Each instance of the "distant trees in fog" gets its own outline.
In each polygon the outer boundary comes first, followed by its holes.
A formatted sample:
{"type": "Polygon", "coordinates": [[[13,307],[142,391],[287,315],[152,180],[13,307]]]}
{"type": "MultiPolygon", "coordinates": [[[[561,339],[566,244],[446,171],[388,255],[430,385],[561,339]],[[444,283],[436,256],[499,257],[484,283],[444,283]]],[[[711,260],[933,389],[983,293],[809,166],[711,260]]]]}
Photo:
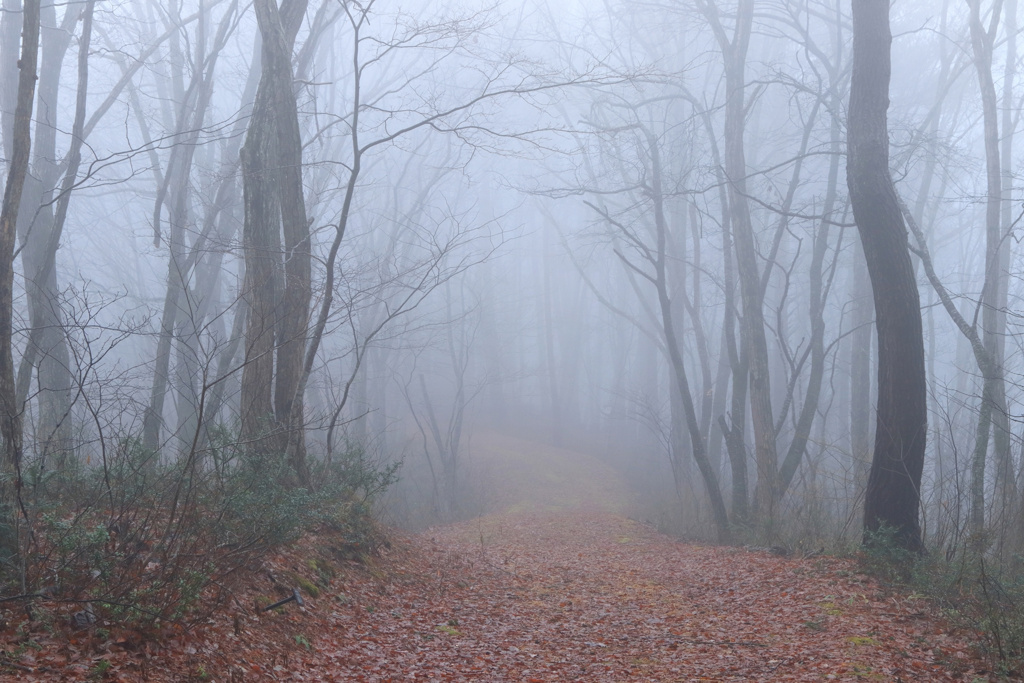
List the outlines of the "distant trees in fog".
{"type": "Polygon", "coordinates": [[[893,26],[889,164],[899,211],[910,228],[910,274],[921,290],[929,431],[914,437],[911,462],[886,458],[924,424],[918,392],[877,393],[876,364],[886,377],[892,346],[874,347],[872,329],[911,320],[877,305],[893,276],[877,272],[878,257],[900,251],[904,232],[893,226],[892,245],[879,248],[866,228],[863,253],[853,217],[884,208],[871,198],[858,204],[856,138],[879,130],[856,117],[851,5],[833,0],[557,3],[398,7],[394,3],[287,0],[54,4],[5,0],[0,22],[0,80],[5,193],[0,247],[0,423],[13,477],[93,463],[121,439],[202,473],[226,440],[244,454],[284,458],[292,485],[316,488],[316,469],[353,446],[405,465],[424,497],[406,505],[443,518],[460,515],[474,428],[527,429],[561,445],[604,450],[627,471],[664,471],[676,520],[690,530],[735,540],[751,529],[768,535],[845,533],[868,501],[868,527],[883,519],[915,535],[916,496],[924,507],[924,542],[960,548],[971,539],[1009,551],[1019,547],[1021,449],[1014,418],[1020,398],[1017,256],[1018,3],[957,0],[885,4],[893,26]],[[872,512],[883,462],[909,462],[911,494],[878,494],[904,507],[901,519],[872,512]],[[918,410],[901,437],[887,425],[918,410]]]}

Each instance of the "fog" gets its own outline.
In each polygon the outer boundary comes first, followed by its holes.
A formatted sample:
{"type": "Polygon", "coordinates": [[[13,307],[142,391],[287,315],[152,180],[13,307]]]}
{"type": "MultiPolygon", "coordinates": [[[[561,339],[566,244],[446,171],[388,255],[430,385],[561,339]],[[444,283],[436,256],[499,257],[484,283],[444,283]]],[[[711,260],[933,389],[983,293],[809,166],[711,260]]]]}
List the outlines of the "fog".
{"type": "MultiPolygon", "coordinates": [[[[849,1],[801,0],[755,1],[749,37],[736,18],[746,4],[713,0],[411,3],[326,0],[241,3],[234,0],[100,2],[44,3],[31,155],[17,223],[13,304],[14,377],[24,422],[24,468],[47,472],[71,461],[92,465],[135,442],[171,461],[213,462],[225,443],[248,445],[270,423],[303,481],[315,464],[347,456],[400,465],[399,480],[380,502],[385,520],[414,528],[488,513],[513,502],[504,485],[545,488],[552,477],[570,487],[561,501],[556,487],[529,505],[570,505],[579,481],[599,470],[625,488],[624,512],[687,538],[716,538],[715,495],[723,501],[732,526],[811,543],[857,537],[872,452],[877,360],[871,287],[846,188],[846,139],[852,51],[849,1]],[[283,64],[262,44],[259,8],[291,63],[291,92],[265,77],[283,64]],[[755,444],[758,390],[770,399],[772,454],[755,444]],[[261,105],[270,108],[262,135],[271,163],[257,169],[256,130],[261,105]]],[[[962,0],[892,2],[891,172],[907,218],[922,307],[928,386],[929,429],[921,494],[923,528],[930,544],[953,547],[979,522],[1003,542],[1022,510],[1020,248],[1018,20],[1017,2],[979,3],[962,0]],[[983,374],[968,335],[941,301],[940,292],[1001,367],[990,410],[983,410],[983,374]]],[[[3,182],[14,163],[21,0],[4,0],[0,40],[3,182]]]]}

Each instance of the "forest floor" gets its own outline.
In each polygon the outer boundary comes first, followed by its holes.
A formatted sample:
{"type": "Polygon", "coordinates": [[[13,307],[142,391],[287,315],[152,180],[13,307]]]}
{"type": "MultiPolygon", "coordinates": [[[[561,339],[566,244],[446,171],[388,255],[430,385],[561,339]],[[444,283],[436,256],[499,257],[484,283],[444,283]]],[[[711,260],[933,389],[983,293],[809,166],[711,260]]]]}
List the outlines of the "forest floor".
{"type": "MultiPolygon", "coordinates": [[[[409,536],[393,533],[389,545],[373,558],[345,559],[330,534],[310,535],[239,582],[232,604],[189,633],[169,629],[146,638],[104,623],[75,632],[8,612],[0,634],[2,680],[241,681],[784,681],[972,681],[989,679],[969,646],[970,634],[953,632],[922,599],[884,592],[849,560],[828,557],[784,558],[761,551],[681,543],[621,514],[624,490],[599,463],[578,454],[544,452],[561,463],[538,469],[538,482],[527,476],[531,455],[495,465],[495,481],[505,481],[507,495],[495,514],[409,536]],[[258,614],[253,605],[256,598],[275,599],[297,584],[306,592],[305,603],[258,614]],[[548,483],[557,497],[524,501],[514,493],[519,486],[538,497],[548,483]]],[[[507,439],[490,442],[493,455],[530,447],[507,439]]]]}

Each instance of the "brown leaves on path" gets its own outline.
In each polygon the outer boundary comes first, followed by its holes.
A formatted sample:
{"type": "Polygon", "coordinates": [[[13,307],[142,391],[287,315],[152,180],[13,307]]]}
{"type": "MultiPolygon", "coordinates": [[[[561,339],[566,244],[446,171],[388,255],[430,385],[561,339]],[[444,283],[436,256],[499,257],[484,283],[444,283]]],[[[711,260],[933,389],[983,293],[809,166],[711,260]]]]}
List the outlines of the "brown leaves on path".
{"type": "Polygon", "coordinates": [[[435,532],[439,546],[475,561],[474,579],[451,609],[461,623],[460,654],[478,658],[482,680],[593,681],[973,680],[977,673],[964,641],[931,617],[922,601],[882,595],[874,584],[855,572],[850,562],[828,558],[797,560],[733,548],[703,547],[679,543],[635,522],[609,515],[582,512],[544,517],[508,517],[469,522],[435,532]]]}
{"type": "Polygon", "coordinates": [[[14,654],[15,637],[6,638],[5,680],[260,681],[283,680],[384,682],[418,680],[453,681],[972,681],[982,674],[965,641],[932,615],[923,601],[883,594],[847,561],[828,558],[797,560],[734,548],[702,547],[680,543],[636,522],[604,512],[563,511],[537,515],[507,513],[429,531],[414,538],[397,538],[382,557],[363,563],[332,557],[330,537],[309,537],[287,553],[271,559],[237,591],[237,604],[197,631],[185,634],[165,633],[150,643],[130,643],[113,628],[106,634],[76,632],[73,644],[60,648],[58,636],[35,635],[35,646],[14,654]],[[297,581],[306,587],[305,605],[257,615],[250,605],[255,596],[271,599],[297,581]]]}

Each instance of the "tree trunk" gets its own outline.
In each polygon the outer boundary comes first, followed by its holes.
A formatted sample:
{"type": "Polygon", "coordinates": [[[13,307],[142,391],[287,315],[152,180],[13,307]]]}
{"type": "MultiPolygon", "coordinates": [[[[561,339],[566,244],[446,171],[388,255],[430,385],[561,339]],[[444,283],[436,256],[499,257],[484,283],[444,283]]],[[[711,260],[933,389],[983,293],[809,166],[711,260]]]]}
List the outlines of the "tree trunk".
{"type": "Polygon", "coordinates": [[[853,66],[848,123],[847,177],[855,220],[860,233],[874,296],[879,354],[877,418],[875,449],[866,492],[864,526],[866,534],[884,527],[894,530],[896,543],[912,551],[923,551],[919,518],[920,488],[927,434],[926,383],[922,326],[918,290],[909,254],[906,230],[889,170],[889,142],[887,126],[888,93],[891,71],[889,12],[889,0],[853,0],[852,5],[853,29],[853,66]]]}
{"type": "MultiPolygon", "coordinates": [[[[178,78],[173,79],[175,99],[181,102],[171,125],[180,137],[173,149],[157,193],[153,218],[156,246],[163,238],[161,227],[164,203],[168,205],[168,272],[150,396],[144,420],[143,445],[154,452],[160,447],[165,398],[170,378],[172,347],[176,341],[179,361],[174,373],[178,421],[178,452],[187,454],[194,445],[199,399],[196,383],[199,373],[197,353],[198,335],[204,324],[204,313],[209,308],[202,302],[206,292],[191,292],[188,284],[202,258],[212,226],[212,221],[204,221],[202,229],[189,246],[186,241],[188,226],[195,222],[191,207],[191,175],[199,134],[203,127],[213,94],[216,65],[233,23],[234,12],[229,10],[221,21],[208,53],[205,39],[206,17],[200,17],[197,23],[196,51],[191,60],[196,66],[187,88],[178,78]]],[[[182,62],[186,59],[172,46],[172,55],[182,62]]]]}
{"type": "Polygon", "coordinates": [[[6,160],[11,159],[13,152],[13,124],[18,92],[18,61],[20,57],[20,38],[23,21],[20,0],[2,0],[0,7],[0,106],[0,136],[3,142],[3,152],[6,160]]]}
{"type": "Polygon", "coordinates": [[[684,361],[676,334],[672,305],[669,296],[666,268],[667,235],[668,229],[663,207],[662,172],[657,140],[649,133],[647,139],[651,161],[651,192],[653,196],[657,242],[654,283],[657,289],[665,341],[675,380],[674,384],[680,396],[692,447],[692,455],[704,482],[712,509],[713,518],[720,541],[727,542],[731,536],[727,512],[718,481],[717,473],[712,466],[707,454],[705,441],[695,409],[684,361]]]}
{"type": "Polygon", "coordinates": [[[987,187],[985,221],[986,251],[984,284],[981,298],[983,341],[994,371],[985,374],[972,459],[971,503],[970,522],[971,530],[979,539],[985,528],[985,476],[990,427],[995,429],[996,445],[1005,451],[999,460],[1007,460],[1009,447],[1005,402],[1005,388],[1002,372],[1003,350],[1002,336],[1005,323],[1001,324],[1000,303],[1005,285],[1005,248],[1001,241],[1002,184],[999,141],[997,97],[992,72],[992,48],[999,17],[994,11],[988,31],[983,25],[980,14],[980,0],[967,0],[970,7],[970,30],[974,63],[977,74],[982,104],[987,187]]]}
{"type": "MultiPolygon", "coordinates": [[[[727,183],[715,135],[714,123],[709,112],[705,108],[701,115],[713,159],[720,203],[722,207],[723,290],[724,296],[721,354],[728,361],[725,367],[720,364],[713,409],[720,436],[725,445],[731,473],[731,504],[733,525],[743,525],[749,521],[749,489],[747,455],[744,436],[746,425],[746,406],[748,379],[747,347],[740,348],[736,339],[736,322],[737,318],[732,223],[728,207],[727,183]],[[730,415],[727,421],[723,413],[730,376],[731,380],[730,415]]],[[[692,97],[691,102],[699,106],[699,101],[692,97]]]]}
{"type": "Polygon", "coordinates": [[[20,487],[20,474],[22,447],[22,413],[16,395],[12,345],[13,323],[13,301],[14,251],[17,218],[28,169],[31,146],[31,121],[36,82],[40,26],[40,0],[26,0],[23,11],[22,48],[15,115],[12,128],[12,151],[0,219],[0,412],[0,434],[3,438],[6,464],[15,471],[15,487],[20,487]]]}
{"type": "Polygon", "coordinates": [[[759,515],[770,523],[774,516],[774,507],[777,496],[778,463],[770,382],[770,370],[764,319],[760,269],[757,262],[757,249],[747,196],[746,178],[747,172],[744,141],[746,106],[745,65],[752,28],[754,0],[739,0],[732,40],[727,38],[718,16],[717,8],[713,2],[706,3],[705,12],[711,22],[723,54],[726,95],[724,133],[724,162],[729,191],[729,205],[736,256],[742,306],[741,340],[748,356],[750,411],[753,424],[755,453],[758,480],[755,490],[755,501],[759,515]]]}
{"type": "Polygon", "coordinates": [[[241,439],[249,450],[261,451],[273,445],[268,440],[274,428],[274,412],[272,398],[276,317],[278,289],[277,276],[280,251],[278,208],[278,198],[268,171],[272,160],[276,158],[276,133],[264,121],[269,117],[264,100],[258,93],[245,143],[240,152],[243,175],[243,189],[244,205],[243,234],[245,277],[242,296],[248,312],[245,338],[244,361],[241,383],[241,439]]]}
{"type": "Polygon", "coordinates": [[[69,7],[58,26],[53,5],[41,6],[40,71],[37,87],[37,117],[32,173],[27,177],[16,228],[22,245],[21,252],[30,325],[29,338],[16,378],[18,403],[23,406],[29,394],[32,372],[36,370],[38,389],[38,415],[35,449],[42,457],[55,456],[58,470],[71,449],[71,411],[73,381],[56,272],[54,267],[70,191],[78,171],[87,84],[89,45],[93,4],[89,3],[84,23],[78,62],[79,83],[72,145],[65,160],[67,170],[63,184],[56,149],[58,98],[63,63],[77,23],[85,7],[69,7]],[[63,193],[55,199],[58,188],[63,193]]]}
{"type": "Polygon", "coordinates": [[[286,0],[279,10],[276,0],[257,0],[255,6],[262,42],[262,73],[245,142],[241,153],[244,183],[245,210],[243,239],[247,269],[245,291],[249,312],[242,386],[242,439],[253,448],[285,453],[300,484],[310,483],[305,451],[302,390],[311,293],[310,237],[303,196],[301,159],[302,147],[293,82],[291,59],[296,35],[307,4],[306,0],[286,0]],[[282,227],[285,252],[281,250],[282,227]]]}
{"type": "MultiPolygon", "coordinates": [[[[1004,6],[1005,17],[1006,53],[1003,81],[1002,110],[1002,128],[1000,132],[1001,190],[1002,209],[1001,234],[1008,235],[1013,228],[1014,221],[1013,190],[1014,179],[1013,164],[1013,146],[1018,113],[1013,104],[1017,62],[1018,0],[1006,0],[1004,6]]],[[[999,507],[998,512],[1003,521],[1009,521],[1012,508],[1016,505],[1017,488],[1011,449],[1011,435],[1007,405],[1004,376],[1001,383],[1002,395],[997,398],[998,411],[994,417],[996,469],[996,501],[999,507]]],[[[1008,304],[1008,292],[1007,281],[1013,241],[1008,240],[1000,251],[999,268],[1001,286],[998,293],[996,329],[1000,361],[1005,360],[1006,311],[1008,304]]]]}
{"type": "Polygon", "coordinates": [[[851,264],[853,285],[853,303],[852,330],[850,336],[850,411],[849,415],[850,433],[850,448],[856,487],[858,491],[866,484],[870,467],[871,453],[871,342],[874,317],[874,308],[867,271],[862,261],[863,251],[858,244],[855,249],[855,262],[851,264]]]}
{"type": "MultiPolygon", "coordinates": [[[[836,197],[836,187],[838,182],[839,150],[834,149],[831,159],[822,222],[814,234],[809,279],[809,314],[811,330],[810,348],[811,364],[803,406],[800,410],[792,440],[779,469],[777,495],[781,499],[790,485],[804,456],[813,423],[819,407],[819,402],[825,371],[825,305],[828,292],[824,266],[826,253],[828,249],[836,197]]],[[[838,139],[839,131],[838,122],[833,122],[832,131],[834,139],[838,139]]]]}
{"type": "Polygon", "coordinates": [[[729,230],[730,222],[726,219],[723,223],[723,253],[725,289],[725,301],[723,327],[723,346],[728,355],[732,372],[731,407],[728,425],[721,414],[718,419],[724,439],[732,475],[732,507],[734,524],[746,524],[749,520],[749,488],[747,454],[744,435],[746,427],[746,409],[749,367],[747,347],[737,344],[736,336],[735,281],[733,274],[733,244],[729,230]]]}

